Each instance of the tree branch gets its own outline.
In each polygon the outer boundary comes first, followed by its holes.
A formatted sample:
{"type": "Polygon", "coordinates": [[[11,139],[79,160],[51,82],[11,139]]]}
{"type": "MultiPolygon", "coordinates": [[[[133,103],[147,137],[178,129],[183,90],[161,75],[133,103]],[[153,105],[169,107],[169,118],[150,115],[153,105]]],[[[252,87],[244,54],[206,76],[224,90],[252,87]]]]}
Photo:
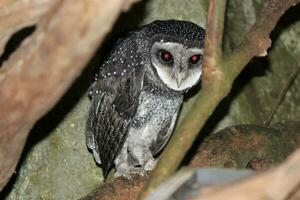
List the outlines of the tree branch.
{"type": "Polygon", "coordinates": [[[220,52],[221,40],[223,31],[226,1],[210,1],[207,24],[207,30],[204,63],[204,68],[203,85],[192,108],[175,132],[168,145],[162,154],[156,168],[152,173],[149,180],[140,195],[140,199],[143,199],[157,187],[160,183],[168,178],[178,167],[203,126],[214,110],[222,99],[227,96],[235,79],[252,57],[260,55],[265,55],[266,50],[270,45],[269,35],[275,26],[277,22],[287,9],[297,4],[300,0],[289,0],[285,1],[279,0],[269,0],[259,16],[255,24],[248,33],[240,46],[234,50],[232,54],[226,57],[221,57],[222,53],[220,52]],[[220,35],[216,31],[220,31],[220,35]]]}
{"type": "Polygon", "coordinates": [[[204,64],[207,76],[205,77],[207,78],[211,78],[209,77],[213,76],[208,74],[213,74],[213,71],[217,70],[218,66],[215,65],[218,60],[222,58],[223,54],[222,49],[222,45],[223,33],[224,25],[225,13],[227,1],[223,1],[211,0],[209,6],[207,19],[206,34],[208,36],[205,40],[205,48],[206,46],[205,53],[206,57],[205,61],[209,63],[210,63],[210,65],[206,64],[204,64]]]}
{"type": "Polygon", "coordinates": [[[0,3],[0,55],[3,53],[4,47],[6,43],[9,39],[12,34],[21,29],[27,26],[30,26],[36,24],[53,6],[57,4],[58,0],[47,0],[39,1],[29,0],[25,1],[9,0],[1,0],[0,3]]]}
{"type": "Polygon", "coordinates": [[[266,5],[262,10],[257,18],[255,23],[247,34],[244,40],[239,47],[234,50],[231,56],[228,57],[223,65],[224,67],[233,69],[231,71],[227,70],[228,71],[227,75],[231,77],[229,78],[234,80],[234,79],[242,70],[247,63],[255,56],[267,56],[267,49],[271,46],[271,41],[269,35],[272,31],[276,25],[280,18],[285,12],[287,10],[291,7],[299,3],[300,0],[287,0],[283,1],[279,0],[269,0],[266,5]]]}
{"type": "Polygon", "coordinates": [[[201,195],[194,200],[217,200],[221,199],[228,200],[251,200],[255,199],[260,200],[266,199],[273,200],[284,200],[289,199],[298,188],[297,188],[300,184],[300,175],[299,171],[300,165],[300,149],[299,149],[289,157],[288,160],[278,167],[265,173],[260,174],[234,183],[206,188],[201,191],[201,195]]]}
{"type": "MultiPolygon", "coordinates": [[[[0,190],[4,187],[14,170],[21,153],[28,134],[35,122],[48,111],[50,110],[78,76],[105,36],[111,28],[119,13],[128,6],[131,1],[115,0],[108,1],[104,0],[67,0],[59,1],[46,0],[42,1],[30,1],[30,3],[46,7],[44,8],[32,6],[29,10],[8,9],[7,14],[0,14],[0,36],[11,34],[11,31],[6,32],[3,30],[15,30],[25,24],[35,22],[40,17],[42,17],[38,24],[37,29],[33,35],[24,42],[21,46],[0,69],[0,179],[0,190]],[[12,24],[2,23],[5,16],[10,16],[13,14],[16,19],[12,19],[12,24]],[[24,11],[27,16],[35,16],[38,18],[24,18],[24,11]],[[40,2],[50,2],[52,3],[40,5],[40,2]]],[[[1,2],[1,4],[13,9],[15,4],[29,2],[27,1],[10,1],[1,2]]]]}

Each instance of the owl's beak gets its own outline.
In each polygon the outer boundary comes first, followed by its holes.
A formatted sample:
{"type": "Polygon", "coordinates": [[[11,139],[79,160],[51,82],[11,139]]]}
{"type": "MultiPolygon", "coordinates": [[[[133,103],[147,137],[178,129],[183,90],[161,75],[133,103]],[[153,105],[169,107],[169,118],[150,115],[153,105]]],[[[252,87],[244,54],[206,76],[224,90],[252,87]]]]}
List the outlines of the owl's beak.
{"type": "Polygon", "coordinates": [[[183,81],[181,74],[179,72],[175,71],[174,76],[176,80],[177,87],[180,88],[180,87],[182,83],[182,79],[183,81]]]}
{"type": "Polygon", "coordinates": [[[179,87],[180,89],[180,87],[182,83],[182,79],[181,78],[177,78],[176,81],[178,89],[179,87]]]}

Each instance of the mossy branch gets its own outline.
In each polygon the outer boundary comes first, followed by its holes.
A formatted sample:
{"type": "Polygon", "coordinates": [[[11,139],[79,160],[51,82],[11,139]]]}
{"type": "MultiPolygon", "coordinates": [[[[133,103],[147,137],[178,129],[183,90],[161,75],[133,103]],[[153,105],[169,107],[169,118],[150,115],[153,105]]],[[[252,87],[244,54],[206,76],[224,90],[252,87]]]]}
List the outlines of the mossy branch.
{"type": "Polygon", "coordinates": [[[181,162],[207,120],[220,102],[230,91],[233,82],[250,60],[256,56],[263,56],[267,55],[267,49],[271,46],[271,41],[269,35],[274,28],[280,17],[284,14],[286,10],[300,2],[300,0],[269,0],[262,10],[255,23],[245,37],[240,46],[233,50],[233,53],[225,57],[222,52],[222,43],[224,22],[226,6],[226,1],[211,0],[208,12],[207,23],[206,27],[207,31],[205,45],[204,68],[203,82],[202,87],[192,108],[175,132],[168,145],[162,154],[155,170],[151,173],[150,178],[140,195],[139,198],[143,199],[157,187],[162,182],[174,173],[179,166],[181,162]]]}

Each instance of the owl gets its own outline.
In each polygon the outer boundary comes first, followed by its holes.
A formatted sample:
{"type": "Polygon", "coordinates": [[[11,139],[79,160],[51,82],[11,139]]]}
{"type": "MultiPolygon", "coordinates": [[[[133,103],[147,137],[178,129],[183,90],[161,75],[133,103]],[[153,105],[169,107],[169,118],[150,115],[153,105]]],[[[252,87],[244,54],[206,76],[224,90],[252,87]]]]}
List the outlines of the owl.
{"type": "Polygon", "coordinates": [[[93,153],[95,161],[102,166],[104,177],[106,177],[111,168],[115,166],[116,172],[115,176],[121,176],[129,178],[135,173],[142,174],[146,171],[151,170],[155,167],[157,155],[166,144],[172,133],[183,100],[183,96],[188,90],[199,82],[201,78],[205,30],[192,22],[176,20],[167,20],[165,21],[155,21],[129,33],[115,44],[109,56],[100,68],[90,89],[91,104],[86,124],[86,138],[87,146],[93,153]]]}

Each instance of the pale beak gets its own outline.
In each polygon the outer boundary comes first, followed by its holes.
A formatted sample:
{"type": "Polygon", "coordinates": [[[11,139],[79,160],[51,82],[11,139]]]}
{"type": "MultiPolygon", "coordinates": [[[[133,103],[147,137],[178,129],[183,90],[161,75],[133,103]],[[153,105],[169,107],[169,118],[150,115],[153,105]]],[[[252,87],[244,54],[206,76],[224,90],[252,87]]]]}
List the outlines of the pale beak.
{"type": "Polygon", "coordinates": [[[180,87],[182,83],[182,79],[183,81],[181,74],[177,71],[175,71],[174,74],[174,76],[176,80],[177,87],[180,88],[180,87]]]}

